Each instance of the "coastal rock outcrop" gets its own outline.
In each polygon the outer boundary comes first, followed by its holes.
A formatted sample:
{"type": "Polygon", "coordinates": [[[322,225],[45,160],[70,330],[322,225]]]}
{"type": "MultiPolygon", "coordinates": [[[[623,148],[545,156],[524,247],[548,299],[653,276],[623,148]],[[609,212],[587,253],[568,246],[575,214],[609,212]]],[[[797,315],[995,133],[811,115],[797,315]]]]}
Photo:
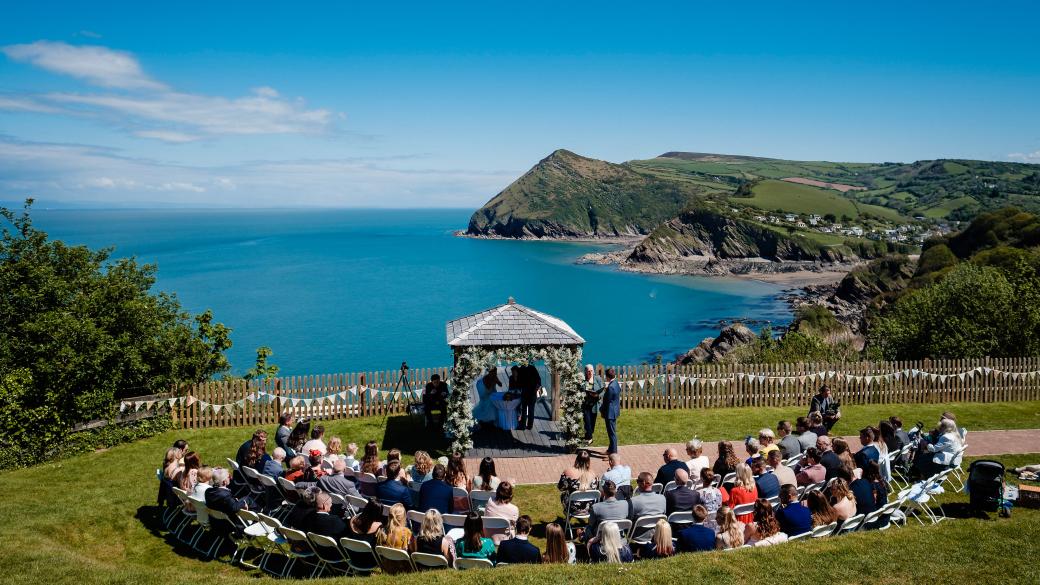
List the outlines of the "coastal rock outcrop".
{"type": "Polygon", "coordinates": [[[717,337],[704,339],[695,347],[679,357],[675,362],[680,365],[713,362],[721,362],[733,350],[754,340],[756,336],[754,332],[742,323],[735,323],[722,329],[717,337]]]}

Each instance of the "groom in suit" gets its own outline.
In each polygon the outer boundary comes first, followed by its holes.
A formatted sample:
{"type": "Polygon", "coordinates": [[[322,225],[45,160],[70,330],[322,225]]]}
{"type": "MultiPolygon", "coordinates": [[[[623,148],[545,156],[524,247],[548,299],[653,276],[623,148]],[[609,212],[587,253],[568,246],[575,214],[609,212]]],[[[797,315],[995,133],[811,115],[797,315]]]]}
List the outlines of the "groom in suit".
{"type": "Polygon", "coordinates": [[[600,409],[600,413],[604,420],[609,442],[607,453],[618,453],[617,426],[617,419],[620,414],[620,397],[621,391],[620,386],[616,378],[616,371],[612,368],[608,368],[605,373],[607,384],[600,409]]]}

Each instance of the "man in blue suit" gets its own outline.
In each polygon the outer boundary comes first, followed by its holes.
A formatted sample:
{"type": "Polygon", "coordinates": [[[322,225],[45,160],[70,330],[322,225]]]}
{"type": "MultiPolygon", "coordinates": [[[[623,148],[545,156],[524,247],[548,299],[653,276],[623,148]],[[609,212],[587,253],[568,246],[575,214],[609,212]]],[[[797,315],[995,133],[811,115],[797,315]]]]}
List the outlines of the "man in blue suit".
{"type": "Polygon", "coordinates": [[[436,509],[442,514],[448,514],[453,512],[453,490],[444,480],[446,473],[445,466],[439,463],[434,466],[432,473],[432,478],[422,483],[419,494],[419,505],[417,509],[421,511],[427,511],[431,509],[436,509]]]}
{"type": "Polygon", "coordinates": [[[538,547],[527,541],[532,525],[531,518],[527,515],[521,515],[515,523],[515,537],[501,542],[498,549],[497,561],[512,564],[536,564],[541,563],[541,554],[538,547]]]}
{"type": "Polygon", "coordinates": [[[620,414],[620,397],[621,391],[620,386],[616,378],[616,371],[612,368],[608,368],[605,373],[607,384],[600,409],[600,413],[604,420],[609,442],[607,453],[618,453],[617,426],[617,419],[620,414]]]}
{"type": "Polygon", "coordinates": [[[703,525],[708,514],[705,507],[699,504],[693,508],[692,514],[694,519],[694,524],[680,532],[677,537],[677,550],[681,552],[687,552],[710,551],[715,549],[715,544],[716,536],[714,530],[703,525]]]}
{"type": "Polygon", "coordinates": [[[386,466],[386,480],[379,483],[376,488],[377,496],[381,502],[386,505],[392,505],[396,503],[402,503],[406,509],[412,509],[413,505],[410,488],[406,486],[399,480],[400,470],[400,462],[396,460],[390,460],[386,466]]]}
{"type": "Polygon", "coordinates": [[[776,508],[775,515],[781,530],[790,537],[811,531],[813,526],[811,512],[797,500],[797,489],[794,485],[786,484],[781,489],[780,494],[781,506],[776,508]]]}

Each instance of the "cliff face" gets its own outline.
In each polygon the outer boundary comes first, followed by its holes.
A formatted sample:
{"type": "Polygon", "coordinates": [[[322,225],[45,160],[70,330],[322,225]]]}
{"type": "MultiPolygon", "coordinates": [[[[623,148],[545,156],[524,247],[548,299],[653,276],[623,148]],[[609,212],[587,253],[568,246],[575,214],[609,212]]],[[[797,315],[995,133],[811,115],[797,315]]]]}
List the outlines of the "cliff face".
{"type": "Polygon", "coordinates": [[[763,259],[773,261],[817,262],[843,262],[857,259],[846,246],[822,246],[803,236],[790,236],[760,224],[724,215],[711,209],[693,209],[685,212],[659,226],[632,251],[626,262],[646,264],[666,264],[691,260],[710,261],[748,259],[763,259]]]}
{"type": "Polygon", "coordinates": [[[675,215],[695,198],[698,193],[689,186],[662,180],[635,171],[627,166],[583,157],[565,150],[557,150],[537,164],[473,214],[467,230],[467,234],[516,238],[543,238],[638,236],[649,233],[655,226],[675,215]]]}

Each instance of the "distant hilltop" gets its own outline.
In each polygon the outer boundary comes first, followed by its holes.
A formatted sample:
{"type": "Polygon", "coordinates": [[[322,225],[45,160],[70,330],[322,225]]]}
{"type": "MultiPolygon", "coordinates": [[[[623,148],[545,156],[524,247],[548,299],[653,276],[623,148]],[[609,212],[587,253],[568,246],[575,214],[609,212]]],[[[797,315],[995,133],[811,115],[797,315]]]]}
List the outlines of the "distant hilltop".
{"type": "Polygon", "coordinates": [[[717,271],[719,261],[756,260],[813,263],[852,262],[894,251],[909,251],[930,237],[939,237],[980,213],[1011,205],[1040,212],[1040,165],[974,160],[934,160],[909,163],[852,163],[817,161],[794,161],[752,156],[670,151],[651,159],[615,163],[589,158],[561,148],[543,159],[472,214],[466,233],[471,236],[528,239],[623,239],[638,242],[629,255],[610,259],[646,270],[648,264],[672,263],[660,271],[676,271],[675,263],[706,265],[717,271]]]}

